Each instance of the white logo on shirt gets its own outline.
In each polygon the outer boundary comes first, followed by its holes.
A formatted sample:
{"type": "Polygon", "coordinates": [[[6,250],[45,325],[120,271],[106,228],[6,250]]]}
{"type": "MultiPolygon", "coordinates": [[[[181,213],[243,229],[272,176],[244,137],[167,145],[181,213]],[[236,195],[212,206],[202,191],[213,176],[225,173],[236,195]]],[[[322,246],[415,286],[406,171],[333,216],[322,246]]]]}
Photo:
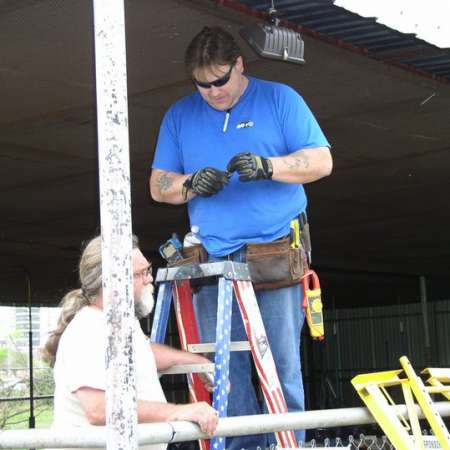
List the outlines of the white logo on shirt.
{"type": "Polygon", "coordinates": [[[250,120],[248,121],[244,121],[237,124],[236,127],[237,129],[248,128],[252,127],[254,124],[254,122],[250,120]]]}

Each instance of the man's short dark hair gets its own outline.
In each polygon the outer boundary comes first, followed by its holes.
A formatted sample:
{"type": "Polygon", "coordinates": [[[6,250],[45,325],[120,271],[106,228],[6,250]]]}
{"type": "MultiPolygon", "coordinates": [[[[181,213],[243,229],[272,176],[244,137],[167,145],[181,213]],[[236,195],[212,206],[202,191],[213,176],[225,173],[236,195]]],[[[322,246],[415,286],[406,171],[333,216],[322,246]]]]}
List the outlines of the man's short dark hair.
{"type": "Polygon", "coordinates": [[[235,63],[237,58],[241,55],[241,50],[230,33],[219,27],[204,27],[193,39],[187,48],[185,55],[185,62],[187,71],[191,76],[195,69],[209,67],[213,65],[231,65],[235,63]]]}

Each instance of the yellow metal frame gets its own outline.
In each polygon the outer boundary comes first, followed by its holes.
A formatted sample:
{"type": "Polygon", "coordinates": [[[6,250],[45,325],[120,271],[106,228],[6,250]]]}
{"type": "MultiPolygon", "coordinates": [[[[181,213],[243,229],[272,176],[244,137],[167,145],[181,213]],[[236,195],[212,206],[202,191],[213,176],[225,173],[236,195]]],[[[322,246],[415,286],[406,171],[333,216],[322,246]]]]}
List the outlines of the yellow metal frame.
{"type": "Polygon", "coordinates": [[[434,407],[430,394],[440,393],[450,400],[450,386],[442,384],[450,382],[450,369],[435,369],[431,368],[425,369],[422,373],[430,377],[427,381],[432,386],[426,387],[422,380],[414,371],[407,357],[403,356],[399,359],[403,370],[397,370],[358,375],[351,380],[353,386],[393,445],[398,450],[424,450],[424,440],[421,432],[415,400],[421,409],[442,449],[450,450],[450,435],[442,419],[434,407]],[[403,417],[395,409],[395,404],[386,389],[394,386],[401,386],[407,409],[408,418],[403,417]]]}
{"type": "Polygon", "coordinates": [[[400,362],[408,378],[411,389],[416,399],[431,427],[442,448],[448,450],[450,450],[450,435],[441,417],[434,408],[433,403],[428,390],[425,386],[421,378],[416,375],[407,357],[405,356],[400,358],[400,362]]]}
{"type": "Polygon", "coordinates": [[[450,369],[444,368],[426,368],[421,373],[430,377],[426,381],[433,387],[427,387],[428,392],[431,394],[439,393],[449,400],[450,400],[450,385],[446,386],[442,383],[450,383],[450,369]]]}

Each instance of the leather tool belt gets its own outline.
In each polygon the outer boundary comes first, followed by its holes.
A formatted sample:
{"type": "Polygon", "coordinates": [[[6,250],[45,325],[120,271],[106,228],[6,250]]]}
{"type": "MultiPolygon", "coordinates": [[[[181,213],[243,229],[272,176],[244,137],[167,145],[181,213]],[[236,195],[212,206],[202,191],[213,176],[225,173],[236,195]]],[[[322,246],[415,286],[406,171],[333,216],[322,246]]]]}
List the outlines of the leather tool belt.
{"type": "MultiPolygon", "coordinates": [[[[271,242],[246,245],[246,258],[254,289],[272,289],[291,286],[300,282],[303,275],[309,269],[308,258],[311,249],[309,232],[309,228],[306,218],[301,224],[297,218],[291,222],[291,234],[271,242]]],[[[181,249],[184,258],[171,265],[176,266],[191,264],[200,264],[208,261],[208,254],[205,248],[201,244],[181,249]]],[[[196,280],[191,285],[196,288],[214,281],[214,279],[209,280],[196,280]]]]}
{"type": "Polygon", "coordinates": [[[289,236],[268,243],[254,244],[247,244],[246,258],[253,284],[255,289],[272,289],[290,286],[299,283],[301,278],[307,267],[305,255],[301,248],[293,248],[291,245],[291,240],[289,236]]]}

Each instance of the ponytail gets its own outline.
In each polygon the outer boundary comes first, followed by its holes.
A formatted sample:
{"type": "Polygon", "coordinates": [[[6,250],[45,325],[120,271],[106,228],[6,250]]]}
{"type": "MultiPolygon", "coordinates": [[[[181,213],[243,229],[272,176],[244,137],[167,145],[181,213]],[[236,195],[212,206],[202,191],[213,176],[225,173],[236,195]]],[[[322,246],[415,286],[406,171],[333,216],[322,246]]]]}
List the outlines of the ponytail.
{"type": "Polygon", "coordinates": [[[80,309],[90,304],[89,300],[87,298],[83,293],[81,289],[77,289],[71,291],[65,295],[61,302],[61,312],[58,320],[57,327],[50,335],[43,349],[43,360],[48,363],[50,367],[54,367],[59,342],[64,331],[69,324],[80,309]]]}

